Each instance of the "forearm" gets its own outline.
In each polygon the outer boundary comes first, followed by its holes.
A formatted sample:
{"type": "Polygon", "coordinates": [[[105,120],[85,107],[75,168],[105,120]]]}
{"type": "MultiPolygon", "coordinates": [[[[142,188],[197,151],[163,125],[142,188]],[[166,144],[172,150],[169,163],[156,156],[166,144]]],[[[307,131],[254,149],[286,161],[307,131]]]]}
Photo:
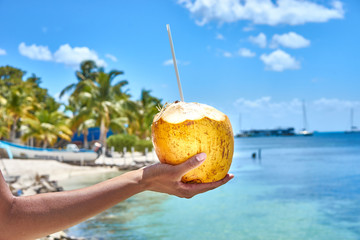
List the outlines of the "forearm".
{"type": "Polygon", "coordinates": [[[138,193],[145,190],[145,186],[141,183],[142,175],[142,169],[133,171],[90,187],[77,190],[43,194],[26,197],[14,197],[12,203],[10,214],[7,222],[0,227],[0,240],[5,239],[29,239],[39,237],[61,230],[65,229],[93,216],[138,193]]]}

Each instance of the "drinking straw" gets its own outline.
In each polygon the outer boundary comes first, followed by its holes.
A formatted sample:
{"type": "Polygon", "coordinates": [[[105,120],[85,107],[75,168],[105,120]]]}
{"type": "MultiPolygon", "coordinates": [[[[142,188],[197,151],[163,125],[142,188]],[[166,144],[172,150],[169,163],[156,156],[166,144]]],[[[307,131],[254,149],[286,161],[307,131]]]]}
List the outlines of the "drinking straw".
{"type": "Polygon", "coordinates": [[[178,70],[175,54],[174,47],[173,48],[173,43],[171,35],[170,27],[169,24],[166,24],[169,40],[172,53],[173,61],[174,66],[177,79],[178,86],[181,99],[181,101],[185,102],[184,101],[184,99],[181,84],[179,75],[178,70]]]}

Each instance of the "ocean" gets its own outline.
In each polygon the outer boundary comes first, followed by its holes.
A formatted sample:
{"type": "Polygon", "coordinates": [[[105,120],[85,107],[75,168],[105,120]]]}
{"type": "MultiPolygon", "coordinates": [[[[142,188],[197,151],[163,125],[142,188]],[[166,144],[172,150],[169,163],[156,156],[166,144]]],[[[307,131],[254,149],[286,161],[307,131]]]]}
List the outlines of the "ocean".
{"type": "MultiPolygon", "coordinates": [[[[184,199],[152,192],[141,193],[86,221],[67,230],[69,235],[85,237],[87,239],[134,239],[138,240],[181,239],[198,239],[281,240],[360,240],[360,134],[326,133],[307,137],[274,137],[240,138],[235,140],[235,153],[230,171],[236,177],[225,185],[215,190],[196,196],[191,199],[184,199]],[[261,148],[261,159],[250,157],[261,148]]],[[[64,184],[68,190],[93,184],[115,175],[107,174],[89,178],[75,177],[64,184]]]]}

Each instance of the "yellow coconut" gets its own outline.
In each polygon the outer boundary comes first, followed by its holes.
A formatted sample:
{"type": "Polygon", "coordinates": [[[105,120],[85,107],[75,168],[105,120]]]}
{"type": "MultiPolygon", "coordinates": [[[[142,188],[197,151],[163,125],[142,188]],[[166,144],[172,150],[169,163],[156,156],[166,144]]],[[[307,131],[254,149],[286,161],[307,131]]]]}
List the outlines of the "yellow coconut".
{"type": "Polygon", "coordinates": [[[180,164],[196,154],[203,152],[207,153],[207,158],[203,164],[197,168],[192,170],[183,176],[182,182],[201,183],[212,182],[220,180],[225,177],[229,170],[232,160],[234,148],[234,140],[232,128],[229,119],[225,114],[210,106],[204,104],[179,102],[178,101],[164,107],[154,118],[152,125],[152,140],[158,157],[160,162],[174,165],[180,164]]]}

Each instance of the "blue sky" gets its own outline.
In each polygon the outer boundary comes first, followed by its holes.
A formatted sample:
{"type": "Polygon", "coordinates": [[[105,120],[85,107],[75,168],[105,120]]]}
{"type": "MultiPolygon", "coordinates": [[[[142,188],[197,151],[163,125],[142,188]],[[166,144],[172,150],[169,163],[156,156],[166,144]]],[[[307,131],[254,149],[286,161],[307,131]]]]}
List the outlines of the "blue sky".
{"type": "Polygon", "coordinates": [[[23,69],[29,74],[36,73],[42,80],[42,87],[46,87],[54,97],[67,85],[76,81],[74,73],[82,59],[91,58],[108,70],[115,69],[126,71],[123,78],[129,81],[128,87],[134,99],[138,98],[142,88],[151,89],[155,96],[162,98],[165,103],[180,99],[177,87],[175,74],[171,61],[171,53],[165,25],[170,23],[184,93],[185,101],[207,103],[226,113],[230,117],[235,133],[240,130],[239,113],[242,117],[241,129],[284,127],[292,126],[299,130],[302,126],[301,100],[306,101],[309,126],[310,130],[331,131],[350,129],[350,108],[355,110],[355,125],[360,126],[360,69],[359,65],[360,47],[360,2],[356,0],[329,1],[321,0],[281,0],[277,1],[263,0],[221,0],[103,1],[0,1],[0,66],[9,65],[23,69]]]}

